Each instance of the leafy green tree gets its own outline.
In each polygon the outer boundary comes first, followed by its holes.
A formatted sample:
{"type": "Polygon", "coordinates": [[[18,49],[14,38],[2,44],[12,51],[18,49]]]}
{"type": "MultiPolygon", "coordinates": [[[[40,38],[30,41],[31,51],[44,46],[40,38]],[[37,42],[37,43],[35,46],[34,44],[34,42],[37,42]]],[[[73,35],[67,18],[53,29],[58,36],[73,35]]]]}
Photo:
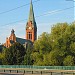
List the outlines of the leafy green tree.
{"type": "Polygon", "coordinates": [[[63,60],[63,56],[61,52],[62,51],[57,50],[53,50],[55,51],[52,51],[46,55],[45,54],[44,61],[45,65],[47,66],[51,65],[49,66],[59,66],[64,64],[62,64],[63,60]]]}
{"type": "MultiPolygon", "coordinates": [[[[62,58],[63,58],[62,60],[69,55],[75,56],[74,50],[75,50],[75,48],[74,47],[75,45],[74,43],[75,43],[75,37],[74,36],[75,35],[75,24],[74,23],[68,24],[67,23],[59,23],[57,24],[52,29],[51,37],[53,39],[53,43],[52,43],[52,49],[54,49],[51,51],[55,50],[58,51],[58,52],[61,51],[61,54],[63,56],[62,58]],[[58,51],[58,50],[60,50],[58,51]]],[[[61,65],[65,65],[63,64],[63,61],[61,65]]],[[[71,64],[69,64],[69,67],[71,64]]],[[[67,61],[68,62],[68,60],[67,61]]]]}
{"type": "Polygon", "coordinates": [[[21,64],[24,59],[24,56],[26,53],[24,46],[19,43],[15,42],[17,43],[15,43],[11,46],[8,48],[5,49],[7,50],[4,50],[3,54],[4,52],[4,59],[2,60],[3,64],[8,65],[17,65],[21,64]]]}
{"type": "Polygon", "coordinates": [[[41,51],[44,53],[46,53],[47,51],[47,53],[51,51],[51,44],[49,38],[50,40],[50,37],[48,33],[44,32],[45,33],[41,33],[43,34],[39,36],[38,40],[34,42],[34,51],[38,51],[36,52],[41,51]]]}
{"type": "Polygon", "coordinates": [[[72,42],[70,46],[70,49],[73,55],[75,55],[75,42],[72,42]]]}
{"type": "MultiPolygon", "coordinates": [[[[72,63],[73,63],[73,66],[75,62],[70,60],[72,58],[73,59],[75,59],[75,23],[74,22],[70,24],[66,23],[58,23],[51,28],[51,33],[49,34],[45,32],[39,37],[37,41],[34,42],[34,48],[32,54],[32,55],[34,62],[33,64],[36,65],[48,65],[46,66],[50,65],[48,66],[52,65],[54,66],[61,65],[59,66],[64,65],[66,64],[63,64],[67,61],[68,63],[68,61],[72,63]],[[70,57],[70,58],[68,57],[69,55],[70,57]]],[[[70,67],[72,64],[69,64],[70,67]]]]}
{"type": "Polygon", "coordinates": [[[70,55],[69,55],[65,57],[63,62],[64,66],[74,66],[74,57],[70,55]]]}
{"type": "Polygon", "coordinates": [[[34,47],[33,51],[31,55],[32,55],[32,58],[34,62],[32,63],[35,65],[44,65],[44,61],[43,63],[44,58],[44,54],[46,54],[50,52],[52,48],[51,49],[51,44],[49,38],[50,40],[50,35],[47,33],[45,32],[38,38],[39,39],[34,42],[34,47]]]}
{"type": "Polygon", "coordinates": [[[0,55],[0,65],[2,65],[2,60],[4,57],[4,56],[1,52],[0,55]]]}
{"type": "Polygon", "coordinates": [[[24,57],[24,62],[23,60],[22,65],[32,65],[33,63],[31,55],[33,47],[31,44],[28,44],[27,46],[26,53],[24,57]]]}

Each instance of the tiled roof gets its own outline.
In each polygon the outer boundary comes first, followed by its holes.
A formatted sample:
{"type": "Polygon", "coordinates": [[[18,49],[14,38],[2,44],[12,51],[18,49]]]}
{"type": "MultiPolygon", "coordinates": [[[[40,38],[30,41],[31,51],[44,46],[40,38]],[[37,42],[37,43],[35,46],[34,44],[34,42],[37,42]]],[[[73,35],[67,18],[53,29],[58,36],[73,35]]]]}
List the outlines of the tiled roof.
{"type": "Polygon", "coordinates": [[[20,44],[31,43],[31,44],[33,43],[29,40],[24,39],[22,38],[16,37],[16,42],[19,42],[20,44]]]}

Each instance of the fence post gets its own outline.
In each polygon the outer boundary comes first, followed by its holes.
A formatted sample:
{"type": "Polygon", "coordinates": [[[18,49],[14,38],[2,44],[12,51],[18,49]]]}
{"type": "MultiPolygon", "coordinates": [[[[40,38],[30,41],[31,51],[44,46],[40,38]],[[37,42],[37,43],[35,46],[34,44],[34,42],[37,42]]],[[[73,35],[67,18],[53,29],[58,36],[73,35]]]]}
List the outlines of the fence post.
{"type": "Polygon", "coordinates": [[[41,75],[42,75],[42,71],[41,70],[41,75]]]}
{"type": "Polygon", "coordinates": [[[25,75],[25,71],[24,69],[24,73],[25,75]]]}
{"type": "Polygon", "coordinates": [[[72,74],[75,75],[75,73],[72,74]]]}
{"type": "Polygon", "coordinates": [[[63,75],[63,72],[61,72],[61,75],[63,75]]]}
{"type": "Polygon", "coordinates": [[[51,74],[52,75],[52,71],[51,74]]]}
{"type": "Polygon", "coordinates": [[[33,70],[32,73],[33,75],[33,70]]]}
{"type": "Polygon", "coordinates": [[[11,74],[11,70],[9,70],[10,72],[11,74]]]}
{"type": "Polygon", "coordinates": [[[5,68],[4,71],[5,73],[5,68]]]}
{"type": "Polygon", "coordinates": [[[18,69],[17,72],[18,74],[18,69]]]}

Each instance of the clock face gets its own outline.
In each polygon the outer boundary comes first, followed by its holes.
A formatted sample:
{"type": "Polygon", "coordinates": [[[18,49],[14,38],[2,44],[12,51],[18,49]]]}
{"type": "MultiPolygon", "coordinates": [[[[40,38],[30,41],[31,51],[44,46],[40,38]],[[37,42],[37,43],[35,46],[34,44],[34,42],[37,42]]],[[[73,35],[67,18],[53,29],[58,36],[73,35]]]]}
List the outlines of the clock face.
{"type": "Polygon", "coordinates": [[[27,28],[31,30],[33,28],[31,27],[27,28]]]}

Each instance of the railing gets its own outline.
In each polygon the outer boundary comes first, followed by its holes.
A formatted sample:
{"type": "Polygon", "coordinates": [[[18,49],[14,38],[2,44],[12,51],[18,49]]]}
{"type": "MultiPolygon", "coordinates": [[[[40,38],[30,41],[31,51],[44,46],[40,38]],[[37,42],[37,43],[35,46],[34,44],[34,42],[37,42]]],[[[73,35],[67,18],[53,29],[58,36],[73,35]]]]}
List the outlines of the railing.
{"type": "Polygon", "coordinates": [[[38,69],[49,69],[62,70],[75,70],[75,66],[37,66],[25,65],[0,65],[0,68],[25,68],[38,69]]]}
{"type": "MultiPolygon", "coordinates": [[[[75,75],[75,66],[30,66],[30,65],[0,65],[0,73],[7,73],[9,75],[13,73],[16,73],[19,74],[19,73],[22,73],[22,75],[27,75],[28,74],[28,75],[31,75],[34,74],[34,75],[37,75],[38,74],[38,75],[75,75]]],[[[20,75],[21,75],[21,74],[20,75]]]]}

